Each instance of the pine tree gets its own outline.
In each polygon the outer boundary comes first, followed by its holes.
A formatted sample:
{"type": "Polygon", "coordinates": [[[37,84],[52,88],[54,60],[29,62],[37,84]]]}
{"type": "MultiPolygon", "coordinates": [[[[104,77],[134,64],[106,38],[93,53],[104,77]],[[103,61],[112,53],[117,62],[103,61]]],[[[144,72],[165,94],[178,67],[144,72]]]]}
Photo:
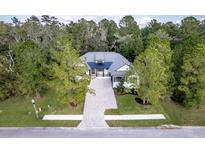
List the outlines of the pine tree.
{"type": "Polygon", "coordinates": [[[180,84],[179,89],[183,94],[184,92],[185,97],[183,101],[183,103],[187,106],[191,107],[194,106],[198,106],[198,107],[205,104],[205,46],[200,44],[196,48],[191,51],[193,52],[187,53],[185,54],[183,60],[182,70],[181,85],[180,84]]]}
{"type": "Polygon", "coordinates": [[[87,70],[87,67],[85,63],[80,59],[77,51],[71,47],[71,43],[69,39],[65,38],[61,38],[60,40],[59,38],[58,45],[59,51],[52,51],[52,55],[53,59],[55,59],[56,62],[52,64],[52,68],[54,79],[54,83],[58,94],[60,99],[64,101],[61,102],[67,102],[74,105],[75,107],[78,103],[82,103],[84,101],[85,95],[88,89],[89,79],[90,79],[88,75],[86,74],[87,70]]]}
{"type": "Polygon", "coordinates": [[[44,76],[43,76],[46,59],[43,55],[41,50],[40,49],[33,41],[28,40],[21,42],[17,43],[15,50],[15,66],[16,78],[17,76],[16,82],[18,89],[19,93],[23,95],[28,95],[35,94],[38,98],[42,88],[43,90],[46,86],[46,82],[44,76]]]}

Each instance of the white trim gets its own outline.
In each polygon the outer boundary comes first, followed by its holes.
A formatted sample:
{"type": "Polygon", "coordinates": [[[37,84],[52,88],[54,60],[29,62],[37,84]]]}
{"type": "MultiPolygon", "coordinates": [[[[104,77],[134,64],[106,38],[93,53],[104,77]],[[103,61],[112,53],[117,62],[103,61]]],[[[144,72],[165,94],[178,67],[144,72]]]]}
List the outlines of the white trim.
{"type": "Polygon", "coordinates": [[[126,64],[117,69],[117,71],[128,71],[129,69],[129,65],[126,64]]]}

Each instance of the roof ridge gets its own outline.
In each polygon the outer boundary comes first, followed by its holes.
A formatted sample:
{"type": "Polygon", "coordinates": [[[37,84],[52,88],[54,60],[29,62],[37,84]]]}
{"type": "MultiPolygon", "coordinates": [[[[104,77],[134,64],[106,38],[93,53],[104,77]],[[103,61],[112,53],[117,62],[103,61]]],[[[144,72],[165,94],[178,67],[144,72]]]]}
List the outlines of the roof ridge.
{"type": "Polygon", "coordinates": [[[122,60],[126,65],[128,60],[125,59],[125,57],[118,53],[117,53],[120,57],[121,61],[122,60]]]}

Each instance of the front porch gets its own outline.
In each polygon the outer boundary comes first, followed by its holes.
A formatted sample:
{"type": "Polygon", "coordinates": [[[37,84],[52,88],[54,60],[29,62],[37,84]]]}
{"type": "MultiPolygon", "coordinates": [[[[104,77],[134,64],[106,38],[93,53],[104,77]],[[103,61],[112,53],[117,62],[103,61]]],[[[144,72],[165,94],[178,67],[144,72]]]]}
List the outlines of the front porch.
{"type": "Polygon", "coordinates": [[[89,74],[92,78],[101,77],[110,77],[113,89],[114,88],[116,88],[124,78],[124,76],[111,76],[111,75],[108,71],[107,69],[91,69],[93,70],[89,70],[89,74]]]}
{"type": "Polygon", "coordinates": [[[112,62],[106,62],[102,61],[102,62],[97,61],[95,62],[87,62],[89,66],[89,75],[93,77],[99,77],[110,76],[110,74],[108,70],[112,64],[112,62]]]}
{"type": "Polygon", "coordinates": [[[114,88],[116,88],[124,78],[123,76],[112,76],[111,79],[113,87],[114,88]]]}
{"type": "Polygon", "coordinates": [[[92,77],[106,77],[110,76],[110,74],[107,69],[99,68],[97,69],[93,69],[89,70],[89,75],[92,77]]]}

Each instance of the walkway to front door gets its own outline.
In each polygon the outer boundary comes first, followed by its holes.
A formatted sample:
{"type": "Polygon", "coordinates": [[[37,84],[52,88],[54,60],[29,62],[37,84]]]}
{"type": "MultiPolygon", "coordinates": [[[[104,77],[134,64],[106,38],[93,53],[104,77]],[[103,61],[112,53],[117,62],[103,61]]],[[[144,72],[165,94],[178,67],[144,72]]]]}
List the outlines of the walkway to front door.
{"type": "Polygon", "coordinates": [[[108,127],[108,126],[104,119],[104,111],[107,109],[113,109],[117,108],[117,105],[116,100],[112,86],[110,77],[98,77],[93,79],[92,79],[90,84],[90,88],[95,89],[95,94],[93,94],[87,93],[85,101],[83,118],[82,122],[79,125],[80,128],[95,127],[108,127]]]}

